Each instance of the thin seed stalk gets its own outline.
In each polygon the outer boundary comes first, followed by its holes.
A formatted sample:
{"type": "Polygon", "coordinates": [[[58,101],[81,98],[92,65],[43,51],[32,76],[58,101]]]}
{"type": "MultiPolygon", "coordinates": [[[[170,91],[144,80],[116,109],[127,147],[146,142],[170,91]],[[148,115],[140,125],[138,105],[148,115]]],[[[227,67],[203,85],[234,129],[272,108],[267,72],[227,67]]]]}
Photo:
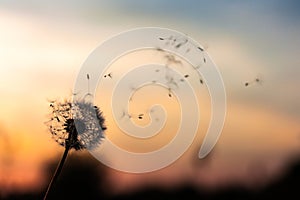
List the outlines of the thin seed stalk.
{"type": "Polygon", "coordinates": [[[50,183],[49,184],[46,192],[44,196],[43,200],[46,200],[49,193],[54,184],[59,176],[61,172],[66,159],[69,151],[70,150],[70,146],[68,145],[66,145],[65,150],[57,168],[52,178],[50,183]]]}

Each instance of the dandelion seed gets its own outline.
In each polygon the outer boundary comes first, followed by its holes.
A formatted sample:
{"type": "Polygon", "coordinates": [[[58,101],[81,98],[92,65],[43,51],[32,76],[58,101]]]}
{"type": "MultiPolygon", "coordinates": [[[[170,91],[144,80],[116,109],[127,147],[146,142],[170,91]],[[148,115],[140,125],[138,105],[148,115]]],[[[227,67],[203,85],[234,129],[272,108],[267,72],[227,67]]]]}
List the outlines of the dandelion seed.
{"type": "Polygon", "coordinates": [[[173,40],[173,36],[170,36],[165,38],[163,37],[159,37],[159,40],[170,40],[168,41],[173,40]]]}
{"type": "Polygon", "coordinates": [[[168,88],[168,96],[171,97],[172,97],[172,95],[171,88],[168,88]]]}
{"type": "Polygon", "coordinates": [[[201,51],[204,51],[204,49],[198,46],[197,48],[201,51]]]}
{"type": "Polygon", "coordinates": [[[104,75],[104,78],[108,78],[106,77],[112,78],[112,73],[111,72],[109,73],[104,75]]]}
{"type": "Polygon", "coordinates": [[[167,64],[173,64],[171,63],[176,64],[182,65],[182,62],[178,59],[176,59],[174,55],[170,54],[166,54],[168,55],[165,55],[166,61],[167,59],[167,64]]]}
{"type": "Polygon", "coordinates": [[[175,37],[171,35],[172,36],[166,37],[168,38],[159,37],[159,40],[163,40],[162,41],[166,40],[165,45],[170,45],[168,44],[174,45],[176,43],[177,39],[176,37],[175,39],[175,37]]]}
{"type": "Polygon", "coordinates": [[[200,64],[196,66],[193,66],[194,71],[195,70],[198,70],[201,66],[200,64]]]}
{"type": "Polygon", "coordinates": [[[185,38],[184,40],[176,45],[175,44],[175,48],[179,48],[184,45],[188,42],[188,39],[185,38]]]}
{"type": "Polygon", "coordinates": [[[159,47],[155,48],[155,50],[159,52],[164,52],[165,50],[159,47]]]}
{"type": "Polygon", "coordinates": [[[126,115],[125,111],[123,111],[121,116],[120,119],[124,118],[126,115]]]}
{"type": "Polygon", "coordinates": [[[57,121],[58,122],[60,122],[60,120],[56,115],[55,118],[57,121]]]}
{"type": "Polygon", "coordinates": [[[254,80],[246,82],[245,81],[245,85],[244,83],[245,87],[247,87],[254,84],[260,84],[261,85],[263,81],[264,80],[260,77],[261,75],[257,77],[254,79],[254,80]]]}
{"type": "Polygon", "coordinates": [[[130,119],[134,118],[133,117],[131,113],[130,115],[127,111],[123,110],[122,113],[122,114],[120,118],[121,119],[125,118],[130,119]]]}
{"type": "Polygon", "coordinates": [[[138,117],[138,119],[143,119],[144,114],[139,114],[138,117]]]}

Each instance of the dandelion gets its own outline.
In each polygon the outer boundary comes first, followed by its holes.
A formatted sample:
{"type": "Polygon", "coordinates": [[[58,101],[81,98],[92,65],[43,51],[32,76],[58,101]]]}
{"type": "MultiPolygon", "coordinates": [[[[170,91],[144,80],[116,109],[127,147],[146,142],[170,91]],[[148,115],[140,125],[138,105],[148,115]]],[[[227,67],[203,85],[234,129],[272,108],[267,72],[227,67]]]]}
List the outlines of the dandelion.
{"type": "Polygon", "coordinates": [[[97,147],[101,142],[104,137],[104,132],[106,129],[104,122],[104,118],[100,109],[89,102],[83,100],[79,101],[70,102],[68,99],[63,102],[54,101],[50,103],[50,107],[52,111],[50,119],[46,124],[51,132],[53,138],[57,143],[65,148],[65,150],[60,162],[50,183],[45,194],[44,199],[45,200],[53,184],[58,177],[61,171],[68,154],[71,149],[79,150],[88,149],[93,149],[97,147]]]}

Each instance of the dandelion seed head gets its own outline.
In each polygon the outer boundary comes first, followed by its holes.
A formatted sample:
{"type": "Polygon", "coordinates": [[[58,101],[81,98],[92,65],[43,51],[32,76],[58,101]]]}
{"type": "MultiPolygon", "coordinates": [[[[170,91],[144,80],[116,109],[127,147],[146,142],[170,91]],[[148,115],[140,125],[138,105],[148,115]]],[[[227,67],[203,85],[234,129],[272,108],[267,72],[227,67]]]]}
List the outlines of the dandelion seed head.
{"type": "Polygon", "coordinates": [[[53,138],[56,142],[62,146],[77,150],[86,149],[93,149],[97,147],[101,142],[104,137],[104,131],[106,130],[106,126],[104,124],[105,120],[100,109],[89,102],[82,100],[73,102],[66,100],[62,102],[57,101],[51,102],[50,106],[51,110],[50,119],[46,124],[51,132],[53,138]]]}

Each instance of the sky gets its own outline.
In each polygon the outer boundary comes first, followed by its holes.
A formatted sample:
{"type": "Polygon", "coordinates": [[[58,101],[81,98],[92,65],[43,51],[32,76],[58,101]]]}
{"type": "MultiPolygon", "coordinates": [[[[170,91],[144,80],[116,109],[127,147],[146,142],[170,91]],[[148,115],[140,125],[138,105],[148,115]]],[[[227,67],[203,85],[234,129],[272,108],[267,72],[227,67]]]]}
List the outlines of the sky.
{"type": "Polygon", "coordinates": [[[300,83],[300,62],[298,58],[300,51],[300,3],[294,0],[284,1],[275,0],[269,1],[200,1],[193,0],[181,1],[162,0],[146,1],[131,0],[119,1],[38,1],[32,0],[26,1],[0,0],[0,89],[1,93],[0,108],[0,194],[8,194],[16,191],[41,190],[41,185],[46,185],[48,180],[43,171],[43,167],[46,162],[57,157],[63,152],[63,148],[54,143],[44,123],[49,117],[49,100],[70,97],[75,81],[83,62],[95,48],[111,36],[130,29],[149,26],[170,28],[184,33],[202,44],[219,69],[225,84],[227,99],[227,113],[222,135],[213,152],[206,160],[197,160],[196,152],[201,144],[208,120],[204,117],[199,134],[189,150],[177,161],[169,167],[153,173],[138,175],[123,173],[107,168],[107,184],[114,185],[112,192],[123,192],[129,189],[134,190],[149,184],[157,184],[163,187],[171,187],[191,181],[196,187],[212,188],[240,183],[248,187],[253,187],[268,183],[281,176],[300,155],[300,95],[298,87],[300,83]],[[244,83],[260,77],[262,84],[251,84],[246,88],[244,83]],[[254,173],[262,174],[258,179],[254,173]]]}

